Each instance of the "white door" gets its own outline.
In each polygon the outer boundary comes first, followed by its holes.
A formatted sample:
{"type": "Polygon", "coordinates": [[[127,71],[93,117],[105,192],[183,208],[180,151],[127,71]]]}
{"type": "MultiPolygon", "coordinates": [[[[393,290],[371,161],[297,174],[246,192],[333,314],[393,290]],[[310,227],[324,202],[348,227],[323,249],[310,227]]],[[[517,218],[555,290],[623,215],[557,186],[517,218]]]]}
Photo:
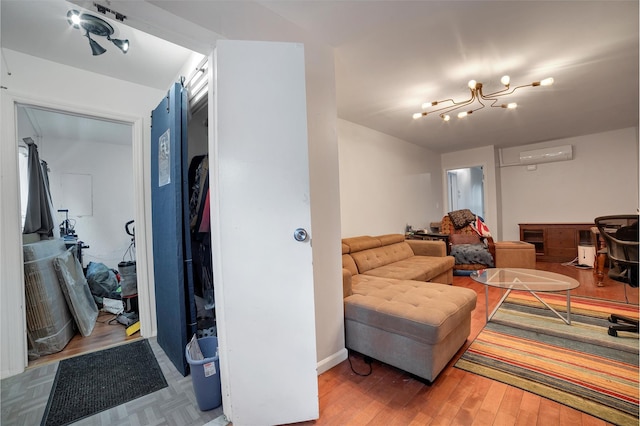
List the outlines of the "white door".
{"type": "Polygon", "coordinates": [[[233,41],[218,41],[214,55],[215,89],[211,95],[210,124],[210,151],[212,203],[211,210],[214,275],[224,413],[235,425],[267,425],[297,422],[319,417],[312,262],[304,58],[303,44],[233,41]],[[305,229],[309,236],[299,242],[293,237],[297,229],[305,229]]]}

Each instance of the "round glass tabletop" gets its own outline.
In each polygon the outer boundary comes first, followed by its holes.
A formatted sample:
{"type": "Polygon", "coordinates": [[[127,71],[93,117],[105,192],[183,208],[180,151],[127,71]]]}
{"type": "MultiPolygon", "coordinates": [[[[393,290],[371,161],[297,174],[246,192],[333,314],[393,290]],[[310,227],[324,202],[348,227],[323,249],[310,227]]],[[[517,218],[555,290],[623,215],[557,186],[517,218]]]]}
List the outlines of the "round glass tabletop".
{"type": "Polygon", "coordinates": [[[490,268],[472,272],[470,276],[473,280],[489,286],[515,290],[542,291],[542,292],[565,291],[579,287],[580,283],[576,280],[570,277],[557,273],[539,270],[518,268],[490,268]]]}

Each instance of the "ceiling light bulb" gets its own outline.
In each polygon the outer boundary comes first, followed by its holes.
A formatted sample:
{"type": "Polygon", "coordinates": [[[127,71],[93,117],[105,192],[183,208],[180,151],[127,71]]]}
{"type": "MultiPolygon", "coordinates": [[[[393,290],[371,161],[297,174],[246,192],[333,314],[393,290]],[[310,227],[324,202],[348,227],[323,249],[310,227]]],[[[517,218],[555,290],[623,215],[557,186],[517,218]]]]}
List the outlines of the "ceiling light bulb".
{"type": "Polygon", "coordinates": [[[70,25],[77,29],[80,28],[81,19],[80,17],[80,13],[76,10],[69,10],[67,14],[68,21],[70,25]]]}
{"type": "Polygon", "coordinates": [[[458,118],[463,118],[467,116],[468,114],[468,112],[461,112],[458,114],[458,118]]]}
{"type": "Polygon", "coordinates": [[[111,39],[108,35],[107,38],[110,41],[122,51],[122,52],[126,54],[128,52],[129,48],[129,41],[126,39],[123,40],[119,39],[111,39]]]}
{"type": "Polygon", "coordinates": [[[514,103],[510,103],[505,106],[509,109],[513,109],[517,108],[517,103],[513,102],[514,103]]]}
{"type": "Polygon", "coordinates": [[[412,117],[414,118],[412,119],[418,119],[418,118],[422,117],[422,113],[414,113],[412,117]]]}
{"type": "Polygon", "coordinates": [[[449,121],[451,117],[447,114],[445,115],[442,116],[442,117],[444,121],[449,121]]]}
{"type": "Polygon", "coordinates": [[[541,79],[540,85],[545,86],[549,86],[553,84],[554,83],[554,79],[551,77],[547,78],[546,78],[542,80],[541,79]]]}
{"type": "Polygon", "coordinates": [[[508,86],[510,83],[510,77],[508,75],[504,75],[501,79],[501,83],[506,86],[508,86]]]}
{"type": "Polygon", "coordinates": [[[427,102],[426,102],[422,104],[421,107],[422,109],[426,109],[430,107],[431,105],[431,103],[427,102]]]}
{"type": "Polygon", "coordinates": [[[478,83],[474,80],[470,80],[468,83],[468,87],[471,89],[475,89],[477,84],[478,83]]]}

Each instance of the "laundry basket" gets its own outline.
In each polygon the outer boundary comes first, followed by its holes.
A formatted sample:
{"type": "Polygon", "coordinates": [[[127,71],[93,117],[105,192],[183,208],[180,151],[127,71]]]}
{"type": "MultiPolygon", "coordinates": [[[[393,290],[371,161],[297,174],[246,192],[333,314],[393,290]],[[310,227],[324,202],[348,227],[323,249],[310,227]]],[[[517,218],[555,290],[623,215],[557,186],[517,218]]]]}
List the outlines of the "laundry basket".
{"type": "Polygon", "coordinates": [[[218,341],[217,337],[212,336],[192,340],[187,346],[185,350],[186,358],[190,366],[193,388],[200,411],[207,411],[219,407],[222,403],[222,399],[219,362],[218,349],[218,341]],[[194,359],[189,347],[197,342],[204,359],[194,359]]]}

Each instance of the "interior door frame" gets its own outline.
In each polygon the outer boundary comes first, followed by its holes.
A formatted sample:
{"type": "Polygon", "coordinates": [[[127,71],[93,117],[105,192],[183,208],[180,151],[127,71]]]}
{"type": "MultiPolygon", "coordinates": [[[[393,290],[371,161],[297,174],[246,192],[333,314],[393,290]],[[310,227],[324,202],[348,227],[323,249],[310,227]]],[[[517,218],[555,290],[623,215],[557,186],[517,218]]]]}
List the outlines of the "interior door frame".
{"type": "MultiPolygon", "coordinates": [[[[485,187],[486,177],[486,164],[472,164],[470,165],[461,165],[444,169],[443,173],[444,173],[443,179],[444,187],[443,193],[445,198],[443,205],[447,211],[444,211],[443,214],[448,213],[449,206],[452,204],[451,195],[452,197],[451,190],[452,190],[449,179],[450,179],[450,172],[455,170],[479,168],[482,170],[482,204],[483,202],[482,212],[473,212],[484,218],[485,217],[488,203],[487,196],[487,192],[485,187]]],[[[459,193],[460,189],[456,178],[456,189],[459,193]]]]}
{"type": "MultiPolygon", "coordinates": [[[[118,121],[131,125],[132,131],[132,158],[134,183],[134,217],[137,224],[147,223],[147,215],[144,188],[144,176],[147,168],[139,165],[144,165],[143,118],[87,107],[61,104],[53,100],[42,98],[33,98],[4,94],[2,107],[8,106],[10,120],[2,125],[15,143],[3,144],[2,156],[7,155],[14,159],[15,168],[7,172],[8,181],[15,179],[16,185],[15,208],[9,211],[8,223],[13,223],[16,233],[2,237],[3,241],[3,256],[8,253],[7,247],[14,247],[15,263],[20,265],[24,262],[22,250],[15,250],[16,246],[22,247],[22,237],[20,231],[20,204],[19,187],[20,183],[18,166],[17,119],[16,112],[17,104],[22,104],[108,120],[118,121]]],[[[12,365],[9,372],[1,372],[10,375],[22,373],[28,365],[27,333],[25,303],[25,288],[24,273],[21,267],[15,278],[19,275],[19,280],[11,280],[7,282],[15,282],[17,286],[6,290],[11,301],[2,309],[7,308],[6,315],[10,318],[21,318],[21,327],[23,331],[20,338],[24,340],[15,345],[11,345],[9,359],[23,359],[22,365],[12,365]]],[[[140,332],[142,337],[149,337],[155,335],[155,320],[151,306],[154,296],[147,286],[139,286],[138,291],[139,316],[141,325],[140,332]]],[[[136,271],[139,282],[152,282],[153,276],[149,274],[149,260],[147,246],[148,231],[145,226],[136,226],[136,271]]]]}
{"type": "Polygon", "coordinates": [[[453,174],[451,170],[447,170],[447,174],[448,196],[449,197],[448,204],[448,210],[452,211],[457,209],[457,198],[459,191],[457,183],[457,174],[453,174]]]}

